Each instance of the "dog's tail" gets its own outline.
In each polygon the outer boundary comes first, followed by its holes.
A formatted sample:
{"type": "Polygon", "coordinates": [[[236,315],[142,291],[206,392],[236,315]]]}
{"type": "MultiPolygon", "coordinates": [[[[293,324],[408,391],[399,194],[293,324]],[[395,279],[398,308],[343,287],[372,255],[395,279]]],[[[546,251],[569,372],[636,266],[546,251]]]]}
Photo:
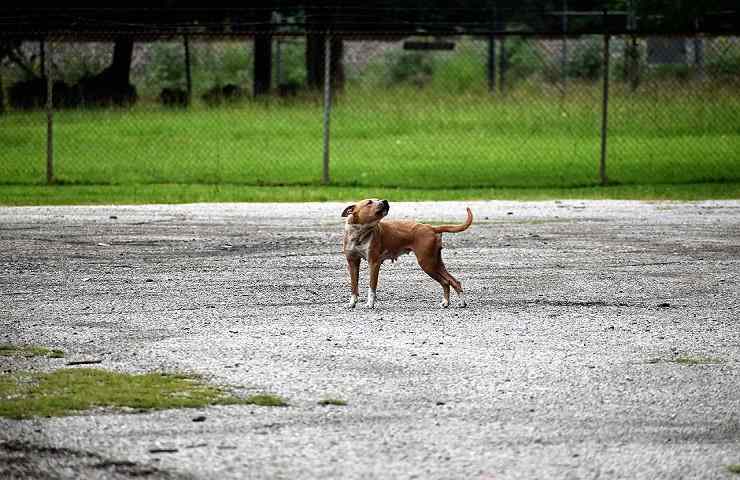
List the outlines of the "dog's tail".
{"type": "Polygon", "coordinates": [[[445,225],[437,226],[433,227],[435,233],[454,233],[461,232],[465,230],[470,227],[473,222],[473,215],[471,210],[467,207],[467,218],[465,224],[455,225],[445,225]]]}

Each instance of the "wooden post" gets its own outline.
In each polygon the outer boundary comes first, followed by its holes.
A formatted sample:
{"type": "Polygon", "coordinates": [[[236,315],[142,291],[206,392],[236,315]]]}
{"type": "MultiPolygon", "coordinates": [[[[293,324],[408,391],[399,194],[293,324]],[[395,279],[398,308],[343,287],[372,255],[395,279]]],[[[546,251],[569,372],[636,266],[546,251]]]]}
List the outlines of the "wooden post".
{"type": "Polygon", "coordinates": [[[187,105],[190,106],[192,97],[192,86],[191,63],[190,52],[189,37],[186,33],[183,38],[184,42],[185,65],[186,73],[186,83],[187,101],[187,105]]]}
{"type": "Polygon", "coordinates": [[[506,36],[501,36],[499,42],[500,46],[499,57],[499,78],[498,82],[499,92],[502,93],[504,92],[505,82],[505,75],[507,67],[506,50],[506,36]]]}
{"type": "Polygon", "coordinates": [[[329,152],[330,144],[330,132],[331,94],[331,37],[328,33],[325,37],[324,54],[324,115],[323,122],[324,126],[323,143],[323,163],[322,184],[329,184],[330,180],[329,169],[329,164],[330,156],[329,152]]]}
{"type": "Polygon", "coordinates": [[[561,53],[561,82],[563,86],[563,91],[565,91],[565,85],[567,80],[568,70],[568,46],[567,42],[568,26],[568,5],[567,0],[563,0],[563,13],[561,21],[561,27],[563,32],[561,53]]]}
{"type": "Polygon", "coordinates": [[[253,46],[254,44],[253,71],[253,87],[252,92],[254,97],[270,93],[271,88],[272,72],[272,36],[267,33],[257,33],[254,37],[253,46]]]}
{"type": "Polygon", "coordinates": [[[607,185],[608,181],[606,171],[607,149],[608,115],[608,111],[610,63],[610,35],[607,31],[604,36],[603,80],[602,107],[601,142],[601,150],[599,171],[600,181],[602,186],[607,185]]]}
{"type": "MultiPolygon", "coordinates": [[[[41,49],[45,52],[43,67],[47,90],[46,106],[47,122],[47,155],[46,170],[47,184],[51,184],[54,182],[53,161],[53,87],[49,56],[45,51],[45,47],[41,49]]],[[[41,43],[44,45],[48,39],[46,39],[41,43]]]]}
{"type": "Polygon", "coordinates": [[[488,87],[490,92],[494,93],[496,89],[496,40],[495,35],[491,34],[488,39],[488,52],[487,73],[488,87]]]}

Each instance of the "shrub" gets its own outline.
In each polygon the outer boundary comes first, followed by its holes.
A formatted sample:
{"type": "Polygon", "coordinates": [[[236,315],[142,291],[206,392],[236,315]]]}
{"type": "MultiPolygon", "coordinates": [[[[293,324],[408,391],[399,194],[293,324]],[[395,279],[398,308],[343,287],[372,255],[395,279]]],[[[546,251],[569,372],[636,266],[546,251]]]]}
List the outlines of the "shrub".
{"type": "Polygon", "coordinates": [[[706,71],[712,75],[736,77],[740,74],[740,48],[725,48],[719,55],[710,57],[705,64],[706,71]]]}
{"type": "Polygon", "coordinates": [[[505,56],[506,72],[506,78],[509,82],[526,79],[537,72],[542,68],[542,63],[536,50],[537,47],[527,37],[512,37],[507,39],[505,46],[506,58],[505,56]]]}
{"type": "Polygon", "coordinates": [[[394,51],[387,54],[385,59],[388,71],[388,81],[391,85],[404,84],[412,84],[420,87],[425,85],[431,81],[435,68],[433,57],[427,53],[417,52],[396,52],[394,51]]]}
{"type": "Polygon", "coordinates": [[[178,43],[154,43],[151,48],[151,59],[148,66],[148,74],[146,78],[148,86],[155,87],[184,88],[186,85],[186,77],[184,53],[183,45],[178,43]]]}
{"type": "Polygon", "coordinates": [[[567,77],[588,80],[597,80],[602,75],[603,53],[603,47],[600,41],[596,39],[589,39],[575,43],[570,56],[566,64],[567,77]]]}

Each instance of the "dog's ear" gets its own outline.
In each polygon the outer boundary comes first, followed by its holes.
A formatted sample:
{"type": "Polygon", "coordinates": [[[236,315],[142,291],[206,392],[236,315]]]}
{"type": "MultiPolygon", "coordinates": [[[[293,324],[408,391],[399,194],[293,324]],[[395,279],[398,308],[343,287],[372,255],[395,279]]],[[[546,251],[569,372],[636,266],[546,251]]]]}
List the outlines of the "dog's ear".
{"type": "Polygon", "coordinates": [[[350,205],[344,209],[341,216],[344,217],[346,217],[352,213],[353,213],[355,205],[350,205]]]}

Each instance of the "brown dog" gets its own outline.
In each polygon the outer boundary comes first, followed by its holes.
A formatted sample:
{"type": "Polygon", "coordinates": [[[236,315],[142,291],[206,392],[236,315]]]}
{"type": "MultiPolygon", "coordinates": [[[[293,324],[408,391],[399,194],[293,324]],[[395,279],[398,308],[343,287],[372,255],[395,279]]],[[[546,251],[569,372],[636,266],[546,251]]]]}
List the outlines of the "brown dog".
{"type": "Polygon", "coordinates": [[[443,291],[442,307],[449,307],[450,285],[457,292],[462,306],[466,306],[461,284],[447,271],[441,257],[442,242],[440,233],[464,231],[473,223],[473,216],[471,210],[467,208],[467,219],[464,224],[436,226],[401,220],[382,220],[389,212],[389,204],[387,200],[365,199],[344,209],[341,217],[347,217],[343,243],[343,250],[347,259],[351,283],[351,296],[348,306],[354,308],[358,299],[358,279],[361,259],[365,259],[369,266],[369,282],[367,307],[374,308],[380,266],[383,261],[390,259],[394,261],[402,254],[414,252],[421,267],[428,275],[441,284],[443,291]]]}

